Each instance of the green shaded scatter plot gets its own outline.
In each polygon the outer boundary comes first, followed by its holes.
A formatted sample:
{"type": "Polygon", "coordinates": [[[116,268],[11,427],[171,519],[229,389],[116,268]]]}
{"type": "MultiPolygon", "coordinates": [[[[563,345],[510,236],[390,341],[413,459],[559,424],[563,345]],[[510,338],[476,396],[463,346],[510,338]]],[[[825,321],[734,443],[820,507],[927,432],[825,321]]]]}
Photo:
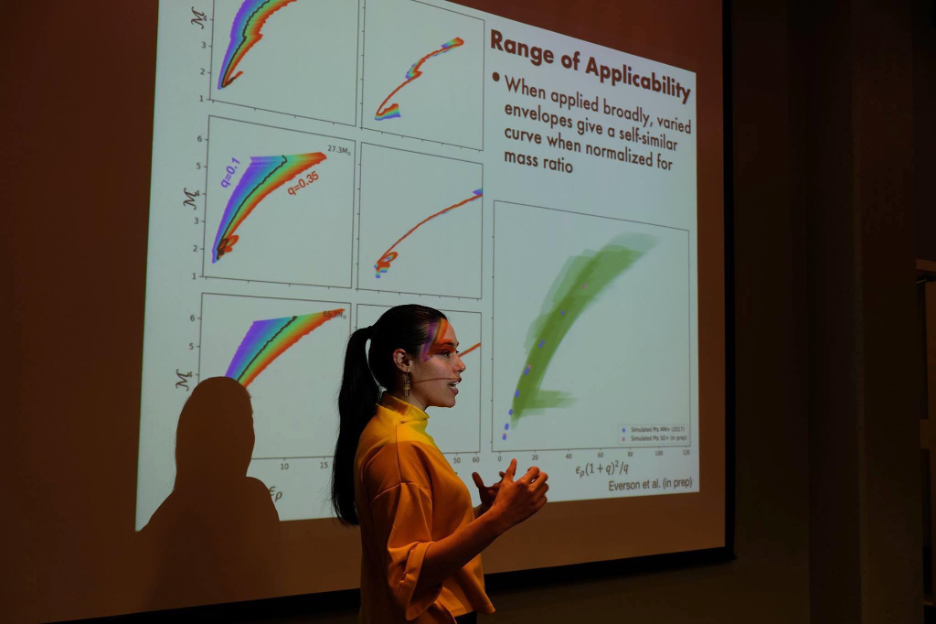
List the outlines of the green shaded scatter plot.
{"type": "MultiPolygon", "coordinates": [[[[530,326],[525,345],[528,356],[518,381],[509,413],[512,426],[516,426],[520,419],[526,416],[544,413],[546,409],[566,406],[573,402],[575,397],[565,391],[541,389],[541,385],[551,361],[572,326],[592,304],[596,302],[615,280],[634,265],[656,242],[652,236],[641,234],[619,235],[598,251],[589,250],[568,259],[554,281],[544,300],[541,313],[530,326]]],[[[605,344],[612,345],[615,327],[608,327],[605,332],[608,338],[605,344]]]]}

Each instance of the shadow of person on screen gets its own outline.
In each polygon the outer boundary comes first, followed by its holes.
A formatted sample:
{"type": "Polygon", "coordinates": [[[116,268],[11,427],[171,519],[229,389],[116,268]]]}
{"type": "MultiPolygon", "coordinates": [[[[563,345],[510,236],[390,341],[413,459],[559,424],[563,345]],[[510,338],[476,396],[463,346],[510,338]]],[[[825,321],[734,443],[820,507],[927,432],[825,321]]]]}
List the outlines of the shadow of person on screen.
{"type": "Polygon", "coordinates": [[[230,378],[216,377],[205,380],[195,387],[180,415],[176,435],[176,476],[173,490],[140,533],[141,554],[149,559],[151,573],[141,589],[148,607],[157,609],[180,606],[236,601],[275,595],[279,580],[281,549],[279,518],[267,488],[260,480],[246,476],[254,445],[253,414],[249,394],[241,384],[230,378]]]}

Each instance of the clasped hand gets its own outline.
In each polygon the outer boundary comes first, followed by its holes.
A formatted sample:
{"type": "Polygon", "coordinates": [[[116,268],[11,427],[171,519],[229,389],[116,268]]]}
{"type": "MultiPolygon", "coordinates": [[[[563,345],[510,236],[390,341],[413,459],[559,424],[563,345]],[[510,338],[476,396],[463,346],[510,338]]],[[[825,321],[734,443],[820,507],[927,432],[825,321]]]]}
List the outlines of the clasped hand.
{"type": "Polygon", "coordinates": [[[481,505],[478,510],[479,516],[491,510],[502,519],[505,530],[522,522],[541,509],[547,503],[546,494],[549,488],[547,483],[548,475],[537,467],[531,467],[521,478],[515,479],[517,460],[513,459],[506,471],[500,473],[502,480],[487,487],[477,472],[473,473],[472,477],[479,491],[481,505]]]}

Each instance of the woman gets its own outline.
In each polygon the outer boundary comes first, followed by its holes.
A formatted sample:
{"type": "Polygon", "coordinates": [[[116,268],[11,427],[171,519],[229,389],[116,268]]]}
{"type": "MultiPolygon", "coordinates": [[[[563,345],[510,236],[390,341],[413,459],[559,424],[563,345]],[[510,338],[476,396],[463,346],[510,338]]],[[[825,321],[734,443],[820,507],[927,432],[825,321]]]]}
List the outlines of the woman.
{"type": "Polygon", "coordinates": [[[546,503],[547,475],[534,467],[515,481],[516,459],[511,462],[499,483],[487,487],[477,473],[472,476],[480,491],[481,505],[472,510],[470,494],[427,433],[427,407],[454,407],[464,365],[458,354],[456,333],[441,312],[424,306],[408,305],[388,309],[373,326],[356,330],[349,340],[339,401],[340,427],[333,468],[332,502],[339,519],[347,525],[361,525],[362,555],[360,622],[474,622],[477,614],[495,611],[484,590],[480,553],[501,534],[539,510],[546,503]]]}

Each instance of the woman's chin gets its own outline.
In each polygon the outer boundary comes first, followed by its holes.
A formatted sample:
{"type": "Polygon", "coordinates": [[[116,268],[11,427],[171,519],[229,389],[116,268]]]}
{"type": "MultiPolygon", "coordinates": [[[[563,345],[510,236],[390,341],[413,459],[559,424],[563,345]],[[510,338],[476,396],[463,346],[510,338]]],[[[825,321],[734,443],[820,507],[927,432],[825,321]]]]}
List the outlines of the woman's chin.
{"type": "Polygon", "coordinates": [[[438,405],[441,407],[450,408],[456,406],[456,399],[454,395],[453,396],[447,397],[439,401],[438,405]]]}

